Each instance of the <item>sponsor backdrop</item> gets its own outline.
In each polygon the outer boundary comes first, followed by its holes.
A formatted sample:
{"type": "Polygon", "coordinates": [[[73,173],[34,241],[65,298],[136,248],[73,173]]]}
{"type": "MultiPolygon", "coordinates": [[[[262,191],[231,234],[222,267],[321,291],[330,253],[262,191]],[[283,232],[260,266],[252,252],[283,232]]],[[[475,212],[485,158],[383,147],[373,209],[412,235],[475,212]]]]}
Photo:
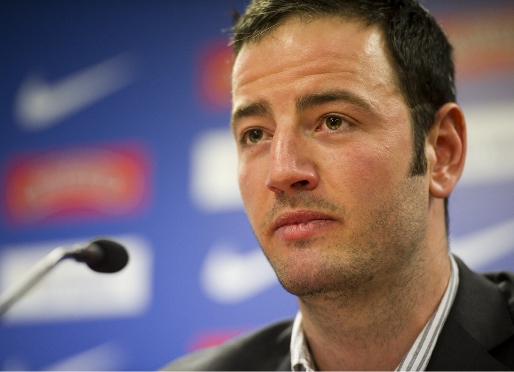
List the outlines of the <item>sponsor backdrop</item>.
{"type": "MultiPolygon", "coordinates": [[[[191,1],[23,1],[0,2],[0,287],[3,291],[51,249],[110,235],[129,248],[130,260],[127,269],[115,274],[97,274],[77,262],[63,262],[0,320],[0,369],[69,370],[156,369],[185,352],[216,343],[260,325],[296,314],[296,300],[281,288],[258,247],[242,209],[236,182],[234,146],[229,132],[231,51],[226,42],[233,8],[243,10],[245,0],[191,1]]],[[[436,14],[456,45],[458,94],[469,124],[469,157],[463,178],[450,200],[452,249],[476,270],[514,269],[514,8],[510,1],[451,1],[427,0],[424,4],[436,14]]]]}

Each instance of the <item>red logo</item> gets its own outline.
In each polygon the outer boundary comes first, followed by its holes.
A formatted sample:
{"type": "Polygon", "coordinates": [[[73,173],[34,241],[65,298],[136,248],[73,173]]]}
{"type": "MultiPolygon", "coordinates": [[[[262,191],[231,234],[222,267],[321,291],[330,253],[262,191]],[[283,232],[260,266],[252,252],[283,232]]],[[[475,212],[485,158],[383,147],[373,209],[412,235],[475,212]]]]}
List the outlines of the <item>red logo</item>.
{"type": "Polygon", "coordinates": [[[82,147],[51,151],[38,154],[22,155],[15,158],[7,165],[4,181],[4,204],[8,220],[16,225],[27,225],[49,220],[81,220],[85,218],[114,217],[130,215],[141,209],[148,202],[151,180],[148,157],[140,146],[128,145],[110,145],[99,147],[82,147]]]}
{"type": "Polygon", "coordinates": [[[231,104],[231,73],[234,60],[233,52],[232,48],[227,45],[227,41],[219,41],[209,43],[202,48],[199,55],[197,88],[201,102],[211,109],[220,110],[229,109],[231,104]]]}
{"type": "Polygon", "coordinates": [[[187,348],[188,351],[193,351],[213,346],[216,346],[221,344],[248,331],[247,327],[246,329],[242,329],[232,330],[227,330],[205,331],[195,335],[188,345],[187,348]]]}
{"type": "Polygon", "coordinates": [[[454,48],[456,71],[457,78],[461,80],[480,75],[500,73],[514,69],[514,7],[498,8],[484,9],[451,16],[438,17],[454,48]]]}

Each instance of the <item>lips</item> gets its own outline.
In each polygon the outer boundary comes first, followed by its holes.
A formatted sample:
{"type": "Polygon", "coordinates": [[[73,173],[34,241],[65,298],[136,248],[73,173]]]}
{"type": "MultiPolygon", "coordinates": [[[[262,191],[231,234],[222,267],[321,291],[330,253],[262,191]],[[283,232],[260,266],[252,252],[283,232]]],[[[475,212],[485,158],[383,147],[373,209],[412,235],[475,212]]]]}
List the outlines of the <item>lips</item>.
{"type": "Polygon", "coordinates": [[[273,225],[272,229],[273,233],[278,235],[282,239],[288,241],[308,238],[323,232],[337,223],[337,220],[331,216],[325,213],[313,211],[296,211],[292,212],[286,212],[278,216],[273,225]]]}

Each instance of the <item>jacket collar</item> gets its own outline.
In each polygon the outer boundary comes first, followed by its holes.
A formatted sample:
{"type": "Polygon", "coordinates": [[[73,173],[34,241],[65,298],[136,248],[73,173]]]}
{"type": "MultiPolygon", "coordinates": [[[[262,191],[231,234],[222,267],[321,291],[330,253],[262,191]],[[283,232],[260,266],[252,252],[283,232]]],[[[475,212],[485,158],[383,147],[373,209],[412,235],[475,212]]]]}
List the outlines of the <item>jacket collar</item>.
{"type": "Polygon", "coordinates": [[[471,271],[460,259],[456,258],[459,269],[460,285],[452,309],[442,330],[426,370],[501,370],[510,369],[490,355],[489,351],[514,335],[514,326],[507,307],[506,301],[498,286],[483,277],[471,271]]]}

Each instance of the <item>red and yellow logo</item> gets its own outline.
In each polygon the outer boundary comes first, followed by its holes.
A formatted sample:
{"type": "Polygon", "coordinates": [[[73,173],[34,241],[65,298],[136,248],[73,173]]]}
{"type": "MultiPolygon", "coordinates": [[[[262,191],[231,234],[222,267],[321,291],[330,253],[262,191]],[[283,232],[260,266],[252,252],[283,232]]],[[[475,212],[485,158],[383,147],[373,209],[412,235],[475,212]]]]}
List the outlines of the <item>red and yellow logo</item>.
{"type": "Polygon", "coordinates": [[[487,8],[438,17],[454,48],[457,79],[464,80],[490,74],[504,73],[514,70],[514,6],[504,7],[487,8]]]}
{"type": "Polygon", "coordinates": [[[231,73],[234,60],[233,51],[231,47],[227,45],[227,41],[214,41],[204,46],[200,51],[199,55],[197,79],[197,89],[200,99],[204,105],[211,109],[218,110],[230,109],[231,101],[231,73]]]}
{"type": "Polygon", "coordinates": [[[35,154],[18,156],[8,163],[4,181],[4,203],[8,220],[16,225],[26,225],[49,220],[80,219],[92,217],[115,217],[133,214],[142,208],[149,199],[150,183],[151,179],[147,154],[140,146],[130,145],[70,148],[35,154]]]}
{"type": "Polygon", "coordinates": [[[192,340],[188,343],[187,350],[189,351],[193,351],[213,346],[221,345],[223,343],[248,331],[249,328],[240,328],[242,329],[227,330],[218,329],[220,330],[203,331],[193,336],[192,340]]]}

